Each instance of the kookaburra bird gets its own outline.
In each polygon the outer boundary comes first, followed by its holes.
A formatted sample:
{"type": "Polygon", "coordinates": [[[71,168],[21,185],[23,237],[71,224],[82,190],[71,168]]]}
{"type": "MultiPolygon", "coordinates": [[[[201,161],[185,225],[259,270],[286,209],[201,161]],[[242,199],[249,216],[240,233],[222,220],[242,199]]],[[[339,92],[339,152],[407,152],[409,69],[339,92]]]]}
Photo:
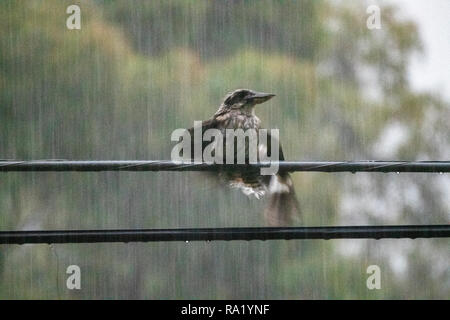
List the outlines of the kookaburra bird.
{"type": "MultiPolygon", "coordinates": [[[[267,208],[265,210],[265,217],[269,225],[285,225],[290,223],[292,218],[299,214],[299,206],[290,175],[286,172],[279,172],[273,175],[261,175],[259,168],[250,168],[244,171],[240,170],[225,169],[218,174],[227,180],[231,186],[239,188],[248,196],[254,196],[259,199],[268,194],[269,199],[267,208]]],[[[257,131],[261,128],[261,121],[255,114],[255,106],[265,102],[274,97],[274,94],[258,92],[246,89],[238,89],[228,94],[212,118],[201,123],[201,129],[203,133],[209,129],[218,129],[226,136],[225,129],[253,129],[257,131]]],[[[262,148],[271,153],[271,137],[269,136],[264,144],[258,140],[258,151],[262,148]]],[[[278,142],[279,150],[279,161],[284,160],[281,146],[278,142]]],[[[248,163],[248,142],[245,145],[245,153],[246,163],[248,163]]],[[[194,127],[188,130],[192,135],[194,132],[194,127]]],[[[237,146],[233,157],[236,159],[237,146]]]]}

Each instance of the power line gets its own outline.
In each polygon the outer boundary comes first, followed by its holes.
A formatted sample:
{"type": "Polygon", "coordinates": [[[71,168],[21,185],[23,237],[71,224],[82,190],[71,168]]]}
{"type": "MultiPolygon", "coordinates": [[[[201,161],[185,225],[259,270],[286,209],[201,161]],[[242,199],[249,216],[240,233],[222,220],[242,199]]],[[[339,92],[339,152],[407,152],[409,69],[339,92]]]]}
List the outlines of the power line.
{"type": "MultiPolygon", "coordinates": [[[[349,239],[362,238],[371,239],[394,238],[425,238],[450,237],[450,225],[431,225],[413,226],[357,226],[323,227],[245,228],[173,229],[119,230],[79,230],[57,231],[0,231],[0,244],[47,243],[80,243],[103,242],[192,241],[232,240],[313,239],[349,239]]],[[[17,171],[217,171],[225,168],[229,169],[244,170],[250,168],[267,167],[274,163],[264,162],[248,165],[224,165],[201,163],[178,163],[163,160],[145,161],[140,160],[122,161],[81,161],[59,160],[32,160],[28,161],[8,160],[0,160],[0,172],[17,171]]],[[[284,161],[278,162],[279,169],[283,171],[349,172],[450,172],[450,161],[372,161],[321,162],[314,161],[308,162],[284,161]]]]}
{"type": "Polygon", "coordinates": [[[263,162],[252,164],[236,164],[228,165],[201,163],[177,163],[166,160],[126,160],[118,161],[114,160],[96,161],[48,160],[31,160],[27,161],[13,160],[0,160],[0,172],[17,171],[218,171],[225,168],[240,170],[245,170],[249,168],[269,167],[270,165],[278,164],[279,170],[284,171],[347,172],[411,172],[444,173],[450,172],[450,161],[376,161],[372,160],[358,161],[328,162],[330,161],[295,161],[263,162]]]}
{"type": "Polygon", "coordinates": [[[36,231],[0,231],[0,244],[73,243],[126,242],[186,241],[248,240],[257,240],[326,239],[357,239],[412,238],[450,238],[450,225],[405,225],[403,226],[351,226],[305,227],[223,228],[162,229],[96,230],[36,231]]]}

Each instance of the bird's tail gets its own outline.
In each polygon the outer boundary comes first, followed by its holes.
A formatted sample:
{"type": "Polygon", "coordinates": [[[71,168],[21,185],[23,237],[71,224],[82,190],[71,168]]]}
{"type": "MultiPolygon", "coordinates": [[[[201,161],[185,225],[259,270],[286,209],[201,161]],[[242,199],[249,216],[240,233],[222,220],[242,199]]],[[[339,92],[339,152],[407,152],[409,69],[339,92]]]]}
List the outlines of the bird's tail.
{"type": "Polygon", "coordinates": [[[265,211],[265,217],[268,224],[272,226],[277,226],[290,225],[295,217],[300,217],[300,206],[296,196],[291,177],[288,173],[280,173],[280,174],[272,176],[269,186],[269,202],[265,211]]]}

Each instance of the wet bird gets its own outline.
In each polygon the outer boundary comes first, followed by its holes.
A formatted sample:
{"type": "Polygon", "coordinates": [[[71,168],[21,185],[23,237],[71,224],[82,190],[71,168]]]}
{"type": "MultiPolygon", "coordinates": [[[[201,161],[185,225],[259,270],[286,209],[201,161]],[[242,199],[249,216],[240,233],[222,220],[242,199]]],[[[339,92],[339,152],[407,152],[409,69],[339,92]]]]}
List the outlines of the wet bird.
{"type": "MultiPolygon", "coordinates": [[[[268,203],[264,215],[268,224],[273,225],[286,225],[291,223],[293,217],[299,215],[299,204],[296,197],[291,176],[286,172],[279,172],[273,175],[261,175],[260,169],[252,167],[245,170],[225,169],[218,174],[224,179],[229,182],[230,186],[240,189],[247,195],[259,199],[265,196],[269,197],[268,203]]],[[[202,134],[209,129],[218,129],[226,136],[225,129],[254,129],[257,133],[261,126],[261,122],[255,113],[255,106],[263,103],[269,100],[275,96],[274,94],[259,92],[247,89],[238,89],[226,95],[219,108],[212,118],[201,123],[202,134]]],[[[257,144],[258,150],[265,149],[266,152],[271,153],[271,138],[269,134],[266,140],[265,144],[258,139],[257,144]]],[[[245,148],[245,160],[248,164],[248,147],[249,141],[246,139],[245,148]]],[[[279,142],[279,161],[284,160],[284,156],[279,142]]],[[[234,158],[236,161],[238,150],[237,146],[234,150],[234,158]]],[[[194,131],[194,127],[188,130],[193,136],[194,131]]],[[[203,149],[207,145],[203,143],[203,149]]],[[[227,158],[225,152],[223,158],[227,158]]],[[[226,144],[224,137],[224,145],[226,144]]]]}

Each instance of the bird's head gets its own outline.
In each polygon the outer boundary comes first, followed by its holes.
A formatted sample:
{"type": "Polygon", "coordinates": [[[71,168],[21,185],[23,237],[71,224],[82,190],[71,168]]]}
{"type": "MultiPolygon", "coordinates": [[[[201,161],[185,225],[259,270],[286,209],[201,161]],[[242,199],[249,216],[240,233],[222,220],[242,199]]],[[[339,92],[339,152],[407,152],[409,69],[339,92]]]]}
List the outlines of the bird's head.
{"type": "Polygon", "coordinates": [[[249,110],[253,108],[256,104],[260,104],[265,102],[274,97],[275,94],[259,92],[247,89],[237,89],[226,96],[222,104],[221,108],[226,109],[245,109],[249,110]]]}

